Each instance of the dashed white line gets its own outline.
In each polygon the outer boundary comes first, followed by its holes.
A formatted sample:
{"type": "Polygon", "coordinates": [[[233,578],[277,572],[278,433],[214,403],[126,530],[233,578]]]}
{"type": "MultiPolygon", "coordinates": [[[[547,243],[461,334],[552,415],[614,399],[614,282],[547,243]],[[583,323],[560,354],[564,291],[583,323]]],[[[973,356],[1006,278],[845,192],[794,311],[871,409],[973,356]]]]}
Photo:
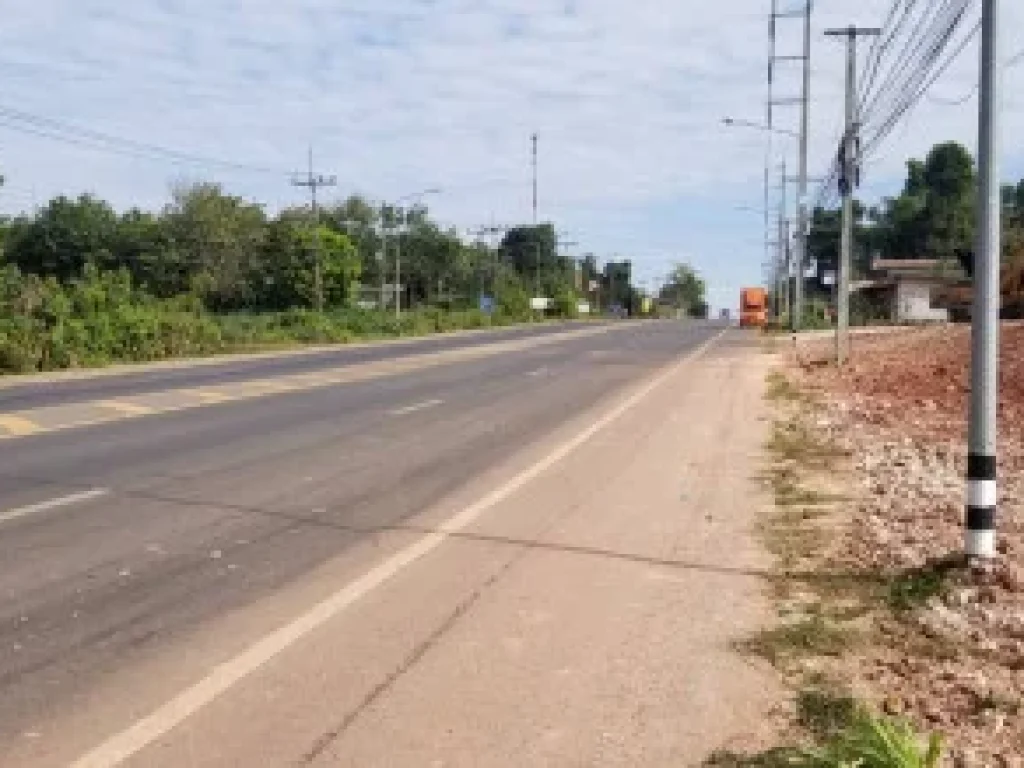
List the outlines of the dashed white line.
{"type": "Polygon", "coordinates": [[[0,523],[4,523],[29,516],[38,513],[91,500],[109,494],[110,490],[106,488],[94,488],[88,490],[9,510],[0,512],[0,523]]]}
{"type": "Polygon", "coordinates": [[[531,371],[527,373],[528,376],[533,377],[538,377],[543,375],[548,372],[549,368],[545,366],[531,371]]]}
{"type": "Polygon", "coordinates": [[[444,401],[439,399],[425,401],[389,411],[389,415],[394,416],[402,416],[442,405],[444,401]]]}

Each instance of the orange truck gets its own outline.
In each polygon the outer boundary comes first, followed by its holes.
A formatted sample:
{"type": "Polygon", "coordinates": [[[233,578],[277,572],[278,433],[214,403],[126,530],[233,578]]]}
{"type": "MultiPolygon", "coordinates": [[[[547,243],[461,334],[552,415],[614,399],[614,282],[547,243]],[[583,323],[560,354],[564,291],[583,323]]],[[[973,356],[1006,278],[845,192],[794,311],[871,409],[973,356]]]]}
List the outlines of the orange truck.
{"type": "Polygon", "coordinates": [[[768,295],[766,289],[759,287],[750,287],[741,289],[740,304],[740,327],[752,327],[763,328],[767,325],[768,305],[768,295]]]}

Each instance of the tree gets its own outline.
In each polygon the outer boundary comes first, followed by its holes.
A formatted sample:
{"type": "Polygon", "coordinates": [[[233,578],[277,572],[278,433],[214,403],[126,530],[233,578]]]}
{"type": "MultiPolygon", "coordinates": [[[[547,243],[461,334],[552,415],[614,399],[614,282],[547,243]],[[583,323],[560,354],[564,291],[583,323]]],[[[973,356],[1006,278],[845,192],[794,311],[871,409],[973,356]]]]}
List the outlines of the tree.
{"type": "MultiPolygon", "coordinates": [[[[270,223],[263,249],[263,258],[253,262],[253,270],[245,279],[251,287],[252,305],[270,309],[311,308],[316,306],[315,275],[316,244],[307,214],[299,208],[282,211],[278,218],[270,223]]],[[[317,233],[325,307],[347,306],[353,299],[361,272],[361,261],[357,250],[348,237],[326,225],[321,225],[317,233]]]]}
{"type": "Polygon", "coordinates": [[[924,161],[910,160],[907,164],[907,177],[901,194],[894,198],[887,198],[873,216],[875,225],[870,240],[872,246],[890,258],[929,258],[954,261],[958,252],[969,248],[973,240],[974,220],[975,173],[973,160],[965,148],[956,142],[947,142],[934,146],[924,161]]]}
{"type": "Polygon", "coordinates": [[[629,312],[633,308],[635,292],[632,283],[632,263],[629,259],[621,261],[610,261],[604,264],[601,289],[604,300],[604,306],[609,308],[618,307],[629,312]]]}
{"type": "Polygon", "coordinates": [[[191,287],[213,309],[236,309],[252,306],[253,292],[249,281],[267,235],[266,220],[262,207],[224,193],[220,185],[202,183],[173,189],[172,202],[164,212],[176,259],[191,276],[191,287]]]}
{"type": "Polygon", "coordinates": [[[571,288],[574,275],[574,267],[572,260],[561,256],[557,251],[557,235],[552,224],[546,223],[536,226],[523,226],[508,230],[499,249],[502,260],[512,266],[522,278],[525,284],[540,292],[550,295],[560,289],[571,288]]]}
{"type": "Polygon", "coordinates": [[[112,266],[118,223],[117,215],[107,203],[84,193],[74,200],[61,196],[54,199],[33,218],[19,217],[12,222],[6,245],[6,259],[24,273],[55,277],[59,280],[66,281],[81,275],[85,265],[90,262],[105,268],[112,266]]]}
{"type": "Polygon", "coordinates": [[[685,312],[691,315],[699,315],[703,309],[706,313],[706,285],[693,268],[687,264],[677,263],[666,278],[659,295],[659,300],[685,312]]]}
{"type": "Polygon", "coordinates": [[[927,191],[924,212],[926,234],[925,243],[927,251],[933,258],[951,261],[955,259],[957,252],[971,247],[974,233],[976,187],[974,161],[966,149],[956,142],[947,142],[936,146],[930,151],[924,163],[923,176],[927,191]]]}

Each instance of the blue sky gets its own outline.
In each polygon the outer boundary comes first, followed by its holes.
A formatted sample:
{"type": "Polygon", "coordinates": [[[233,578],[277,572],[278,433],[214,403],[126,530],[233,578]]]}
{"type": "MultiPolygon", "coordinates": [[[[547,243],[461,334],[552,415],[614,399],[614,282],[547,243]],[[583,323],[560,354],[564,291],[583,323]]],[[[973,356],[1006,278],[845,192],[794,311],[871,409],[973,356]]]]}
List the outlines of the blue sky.
{"type": "MultiPolygon", "coordinates": [[[[631,0],[105,0],[38,0],[6,3],[0,30],[0,106],[148,143],[265,169],[254,171],[127,157],[23,132],[0,112],[0,165],[9,183],[0,193],[0,210],[10,214],[58,193],[96,192],[119,206],[160,207],[174,181],[209,178],[272,209],[302,201],[286,172],[304,166],[307,145],[313,144],[319,170],[339,176],[338,197],[354,192],[385,200],[432,185],[444,188],[431,207],[441,221],[462,228],[524,222],[530,218],[529,134],[540,133],[540,218],[554,220],[582,252],[633,257],[640,280],[661,277],[675,260],[689,261],[707,277],[715,306],[733,305],[739,286],[761,280],[763,219],[739,207],[761,208],[765,141],[758,131],[722,128],[721,117],[763,118],[768,0],[631,0]]],[[[820,0],[815,4],[811,171],[821,174],[833,153],[842,111],[843,48],[820,34],[827,26],[881,25],[891,0],[820,0]]],[[[976,99],[958,107],[924,100],[868,167],[868,195],[890,192],[900,185],[904,159],[947,137],[975,146],[976,99]]],[[[1004,156],[1007,175],[1024,175],[1024,153],[1010,140],[1024,130],[1024,67],[1008,70],[1004,156]]],[[[977,52],[972,46],[932,90],[940,98],[968,94],[977,72],[977,52]]],[[[1003,0],[1005,56],[1024,48],[1024,4],[1003,0]]],[[[796,51],[798,23],[783,24],[781,46],[796,51]]],[[[779,93],[796,93],[796,70],[780,73],[779,93]]],[[[795,129],[795,110],[779,109],[778,124],[795,129]]],[[[782,139],[774,148],[796,161],[791,147],[782,139]]]]}

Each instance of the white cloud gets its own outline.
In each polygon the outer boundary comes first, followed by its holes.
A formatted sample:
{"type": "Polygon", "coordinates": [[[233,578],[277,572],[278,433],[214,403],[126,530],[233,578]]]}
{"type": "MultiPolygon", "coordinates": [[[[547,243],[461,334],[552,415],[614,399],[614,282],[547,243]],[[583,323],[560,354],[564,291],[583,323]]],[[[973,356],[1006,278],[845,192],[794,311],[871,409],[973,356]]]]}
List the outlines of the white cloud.
{"type": "MultiPolygon", "coordinates": [[[[339,175],[344,189],[387,198],[435,184],[447,191],[435,204],[440,218],[464,226],[529,218],[529,133],[540,133],[541,216],[554,218],[587,250],[636,256],[641,274],[660,272],[673,255],[694,260],[728,303],[739,284],[760,279],[762,220],[734,207],[762,205],[763,138],[719,125],[724,115],[757,120],[763,115],[768,0],[721,0],[715,3],[602,0],[136,0],[36,0],[8,13],[0,30],[0,67],[5,83],[2,105],[189,152],[285,169],[303,164],[307,143],[315,144],[318,166],[339,175]]],[[[109,155],[14,132],[1,124],[0,162],[13,187],[2,199],[5,210],[23,206],[29,188],[41,199],[60,191],[94,190],[120,205],[161,205],[170,179],[204,170],[109,155]]],[[[820,0],[815,4],[812,173],[825,168],[841,118],[843,48],[820,34],[828,26],[881,24],[890,0],[820,0]]],[[[953,107],[923,102],[868,169],[873,190],[898,186],[905,158],[949,137],[974,145],[976,105],[953,107]]],[[[297,200],[285,177],[211,171],[235,191],[277,207],[297,200]]],[[[934,92],[955,96],[969,92],[978,67],[973,49],[937,85],[934,92]]],[[[1006,55],[1024,47],[1024,7],[1003,2],[1006,55]]],[[[1024,129],[1024,106],[1009,87],[1024,76],[1024,67],[1008,76],[1006,138],[1024,129]]],[[[795,52],[799,43],[799,22],[780,23],[781,44],[795,52]]],[[[794,69],[780,73],[779,93],[795,93],[799,83],[794,69]]],[[[1021,168],[1024,153],[1006,143],[1007,168],[1021,168]]],[[[778,108],[778,122],[795,128],[795,109],[778,108]]]]}

